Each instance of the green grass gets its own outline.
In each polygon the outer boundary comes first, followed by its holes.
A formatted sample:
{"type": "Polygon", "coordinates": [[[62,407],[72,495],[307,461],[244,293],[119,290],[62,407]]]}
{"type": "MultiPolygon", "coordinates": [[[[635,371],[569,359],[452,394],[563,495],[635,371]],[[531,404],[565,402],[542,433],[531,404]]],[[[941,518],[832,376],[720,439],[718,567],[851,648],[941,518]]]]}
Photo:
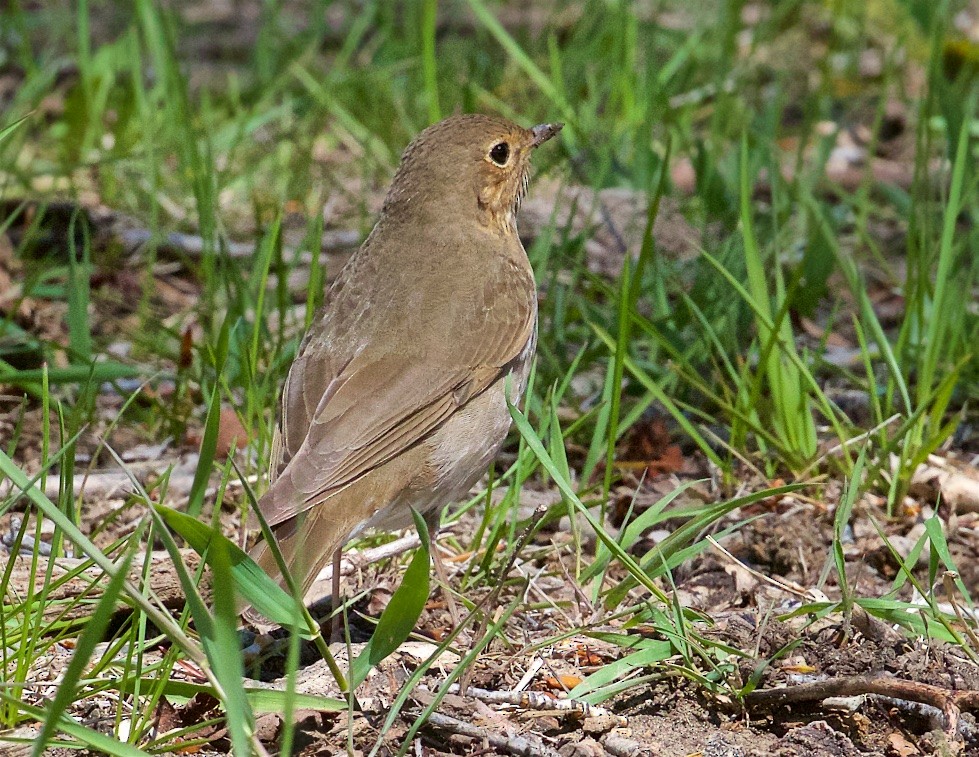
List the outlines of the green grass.
{"type": "MultiPolygon", "coordinates": [[[[581,1],[563,6],[541,24],[525,24],[516,6],[488,2],[316,3],[300,24],[285,3],[263,3],[250,42],[180,17],[148,0],[28,11],[16,2],[0,10],[0,71],[18,76],[0,117],[0,232],[16,233],[17,306],[37,300],[64,308],[63,338],[48,339],[11,316],[0,318],[0,383],[43,417],[39,462],[24,459],[35,432],[19,423],[0,449],[0,474],[26,493],[31,512],[55,522],[54,552],[70,550],[107,574],[103,597],[80,622],[50,622],[42,612],[58,582],[35,552],[38,593],[12,600],[2,577],[0,729],[42,720],[36,754],[48,738],[118,754],[172,751],[177,744],[151,738],[152,713],[162,697],[183,702],[195,693],[169,680],[178,658],[204,670],[203,689],[219,697],[236,752],[251,749],[255,711],[312,706],[293,692],[267,696],[243,686],[230,605],[207,609],[184,577],[192,608],[175,620],[122,574],[144,559],[144,543],[170,540],[161,520],[148,519],[126,540],[99,550],[79,529],[85,515],[71,493],[71,477],[86,467],[78,444],[96,434],[102,464],[111,464],[110,432],[123,426],[155,441],[200,432],[203,451],[186,510],[203,519],[206,486],[219,471],[223,486],[239,475],[213,454],[221,407],[233,409],[250,438],[241,476],[265,475],[280,384],[332,272],[319,251],[324,229],[332,223],[367,235],[373,216],[369,203],[389,181],[403,145],[431,120],[458,111],[493,111],[528,124],[562,119],[562,136],[535,157],[537,173],[570,184],[643,191],[647,210],[643,242],[612,280],[588,270],[587,234],[552,221],[528,248],[542,290],[539,358],[514,440],[512,466],[497,464],[491,484],[508,490],[496,503],[488,494],[466,505],[482,516],[467,548],[478,554],[456,588],[463,601],[494,584],[526,525],[517,516],[521,485],[542,481],[562,495],[544,520],[570,516],[576,577],[605,621],[656,627],[656,640],[579,628],[623,647],[623,657],[575,690],[596,703],[671,670],[714,692],[746,693],[729,684],[733,651],[702,635],[703,619],[670,596],[674,571],[710,547],[705,535],[742,528],[728,513],[766,497],[845,481],[831,552],[836,598],[796,612],[848,616],[856,606],[908,630],[954,641],[973,655],[972,640],[933,596],[937,570],[956,567],[936,518],[903,566],[887,597],[860,597],[846,574],[842,538],[856,502],[868,491],[886,497],[878,518],[899,517],[914,469],[972,419],[979,389],[976,233],[979,72],[967,57],[951,67],[956,4],[876,0],[866,3],[770,2],[755,25],[744,26],[742,2],[663,3],[683,23],[663,24],[624,2],[581,1]],[[716,475],[718,501],[676,511],[670,494],[614,531],[604,521],[624,441],[653,408],[665,414],[681,446],[716,475]],[[825,126],[882,125],[889,98],[908,113],[903,160],[913,177],[907,186],[877,183],[868,170],[850,190],[826,178],[834,138],[825,126]],[[33,662],[61,638],[75,639],[76,656],[50,706],[40,709],[25,696],[33,662]],[[84,211],[97,202],[131,218],[150,235],[134,267],[118,242],[99,240],[84,211]],[[667,258],[651,234],[665,198],[673,199],[697,236],[698,253],[683,262],[667,258]],[[195,304],[169,312],[162,284],[174,256],[165,239],[174,230],[199,236],[200,251],[175,253],[198,287],[195,304]],[[51,714],[76,697],[109,689],[120,702],[110,735],[51,714]],[[139,292],[123,305],[125,324],[114,332],[101,314],[109,297],[92,276],[128,267],[138,271],[139,292]],[[804,318],[854,334],[858,360],[842,367],[826,359],[826,342],[804,334],[804,318]],[[831,384],[866,393],[869,420],[855,423],[833,400],[831,384]],[[886,322],[877,309],[881,278],[904,298],[900,314],[886,322]],[[669,522],[673,535],[645,554],[633,553],[643,530],[669,522]],[[113,382],[127,400],[107,418],[98,399],[103,383],[113,382]],[[696,183],[684,194],[672,169],[682,160],[696,169],[696,183]],[[910,615],[899,593],[910,583],[929,603],[910,615]],[[108,623],[118,597],[137,609],[120,628],[108,623]],[[880,53],[880,72],[859,73],[866,50],[880,53]],[[923,582],[912,566],[926,549],[932,572],[923,582]],[[308,273],[308,291],[294,298],[289,277],[308,273]],[[885,226],[904,232],[895,249],[876,230],[885,226]],[[231,242],[255,244],[251,256],[227,255],[231,242]],[[57,499],[41,492],[49,476],[62,477],[57,499]],[[599,536],[593,552],[582,546],[585,523],[599,536]],[[133,377],[169,392],[133,391],[133,377]],[[920,90],[908,88],[911,67],[921,72],[920,90]],[[130,347],[124,358],[108,348],[122,338],[130,347]],[[157,658],[159,633],[173,643],[157,658]]],[[[502,617],[467,602],[488,630],[481,644],[510,640],[506,619],[522,610],[513,580],[502,617]]],[[[220,548],[211,568],[227,578],[235,568],[220,548]]],[[[11,494],[0,501],[0,515],[22,506],[11,494]]],[[[407,700],[407,687],[388,717],[392,723],[407,700]]],[[[139,491],[133,503],[145,507],[154,497],[139,491]]],[[[26,522],[17,539],[41,532],[26,522]]]]}

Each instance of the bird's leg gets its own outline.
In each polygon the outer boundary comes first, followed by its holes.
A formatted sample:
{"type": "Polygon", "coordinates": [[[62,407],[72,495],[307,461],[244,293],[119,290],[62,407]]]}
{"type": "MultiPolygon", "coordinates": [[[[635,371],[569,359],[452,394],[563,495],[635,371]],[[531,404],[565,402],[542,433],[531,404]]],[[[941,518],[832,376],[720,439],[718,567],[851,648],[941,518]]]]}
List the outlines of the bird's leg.
{"type": "Polygon", "coordinates": [[[343,637],[342,630],[342,614],[340,611],[340,569],[341,565],[342,545],[334,553],[333,557],[331,581],[331,607],[332,613],[330,635],[330,643],[342,641],[343,637]]]}
{"type": "Polygon", "coordinates": [[[435,508],[425,513],[423,517],[428,527],[430,543],[430,552],[442,593],[454,627],[458,628],[461,623],[461,617],[449,586],[447,572],[437,545],[437,535],[440,527],[441,513],[441,508],[435,508]]]}

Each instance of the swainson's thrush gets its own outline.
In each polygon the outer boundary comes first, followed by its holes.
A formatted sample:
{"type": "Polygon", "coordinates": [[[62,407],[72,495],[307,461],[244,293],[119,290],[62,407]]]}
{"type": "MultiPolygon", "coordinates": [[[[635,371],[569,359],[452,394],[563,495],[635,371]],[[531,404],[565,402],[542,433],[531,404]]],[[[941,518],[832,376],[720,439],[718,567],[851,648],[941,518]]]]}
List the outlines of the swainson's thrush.
{"type": "MultiPolygon", "coordinates": [[[[516,230],[515,214],[528,185],[531,152],[558,132],[562,124],[543,124],[528,130],[499,117],[460,114],[426,128],[406,149],[373,231],[343,269],[302,342],[283,389],[280,422],[273,446],[272,483],[258,504],[304,594],[322,568],[348,539],[368,528],[396,530],[411,524],[411,508],[418,510],[435,529],[442,506],[466,495],[500,449],[511,422],[503,391],[508,375],[514,403],[523,393],[536,341],[537,297],[532,270],[516,230]]],[[[269,547],[261,541],[250,554],[269,575],[279,575],[269,547]]]]}

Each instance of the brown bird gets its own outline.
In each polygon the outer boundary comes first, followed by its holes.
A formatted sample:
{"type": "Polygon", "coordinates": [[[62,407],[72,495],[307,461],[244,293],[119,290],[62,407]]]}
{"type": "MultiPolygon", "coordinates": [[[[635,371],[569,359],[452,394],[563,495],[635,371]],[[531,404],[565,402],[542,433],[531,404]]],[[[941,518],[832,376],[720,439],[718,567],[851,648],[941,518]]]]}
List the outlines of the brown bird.
{"type": "MultiPolygon", "coordinates": [[[[513,403],[523,394],[536,342],[537,298],[532,269],[517,233],[515,215],[528,186],[531,152],[560,131],[562,124],[542,124],[527,130],[503,118],[460,114],[426,128],[405,150],[374,230],[342,270],[302,342],[283,389],[280,420],[273,446],[270,487],[258,504],[272,529],[291,572],[305,593],[332,555],[337,558],[345,542],[368,528],[395,530],[411,525],[411,507],[424,515],[434,537],[442,506],[465,496],[499,451],[511,423],[503,389],[509,376],[513,403]]],[[[279,573],[268,545],[260,541],[250,554],[272,577],[279,573]]],[[[246,619],[258,621],[253,610],[245,610],[246,619]]]]}

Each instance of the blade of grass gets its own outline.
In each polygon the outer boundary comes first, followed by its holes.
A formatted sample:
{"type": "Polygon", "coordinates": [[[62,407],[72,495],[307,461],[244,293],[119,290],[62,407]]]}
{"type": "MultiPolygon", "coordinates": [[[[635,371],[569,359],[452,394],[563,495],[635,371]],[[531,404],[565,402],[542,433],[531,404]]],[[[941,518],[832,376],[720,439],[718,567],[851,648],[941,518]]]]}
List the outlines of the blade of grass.
{"type": "Polygon", "coordinates": [[[423,518],[413,509],[412,516],[421,542],[406,571],[399,586],[382,613],[368,643],[351,664],[348,676],[349,685],[352,691],[365,680],[370,670],[390,655],[409,637],[422,613],[429,598],[430,564],[428,529],[423,518]]]}
{"type": "MultiPolygon", "coordinates": [[[[111,578],[119,572],[113,562],[100,550],[32,483],[28,479],[14,462],[0,449],[0,473],[7,476],[18,490],[42,511],[44,515],[63,531],[66,538],[74,544],[89,558],[111,578]]],[[[127,580],[123,584],[124,593],[138,607],[186,653],[192,660],[203,668],[207,667],[206,659],[199,647],[176,625],[171,617],[151,603],[136,587],[127,580]]]]}
{"type": "Polygon", "coordinates": [[[562,137],[572,150],[574,143],[574,132],[577,128],[578,121],[577,114],[548,76],[536,64],[486,6],[482,0],[467,0],[468,5],[479,22],[483,25],[547,98],[559,111],[562,118],[573,128],[562,130],[562,137]]]}
{"type": "Polygon", "coordinates": [[[140,543],[140,537],[147,524],[144,519],[130,537],[130,547],[119,560],[117,572],[110,579],[84,630],[78,638],[70,661],[62,676],[61,682],[48,707],[32,751],[32,757],[41,757],[48,742],[54,734],[59,723],[59,715],[66,713],[76,698],[79,682],[94,652],[96,646],[102,639],[114,612],[116,601],[120,594],[131,563],[140,543]]]}
{"type": "Polygon", "coordinates": [[[637,581],[647,589],[654,597],[663,602],[668,601],[666,596],[646,575],[632,557],[623,551],[616,540],[612,538],[581,501],[543,446],[529,422],[520,410],[509,401],[509,391],[507,391],[507,405],[516,428],[530,449],[564,496],[574,505],[576,510],[584,517],[599,538],[637,581]]]}

